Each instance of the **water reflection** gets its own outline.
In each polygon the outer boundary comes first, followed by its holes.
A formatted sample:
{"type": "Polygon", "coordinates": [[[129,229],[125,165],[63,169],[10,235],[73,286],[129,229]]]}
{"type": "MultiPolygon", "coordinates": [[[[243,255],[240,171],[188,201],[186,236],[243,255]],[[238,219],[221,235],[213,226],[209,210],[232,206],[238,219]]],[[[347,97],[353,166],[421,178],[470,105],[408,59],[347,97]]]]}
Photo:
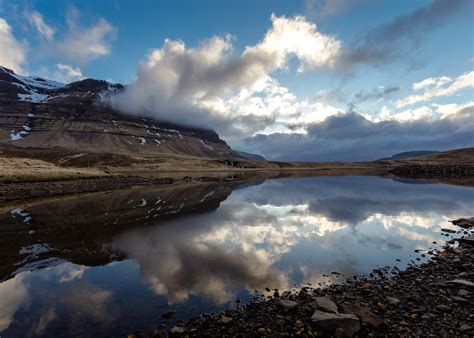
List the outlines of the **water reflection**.
{"type": "Polygon", "coordinates": [[[258,185],[250,185],[239,182],[190,184],[176,187],[155,187],[86,196],[80,198],[23,206],[20,214],[31,216],[30,225],[12,216],[10,211],[0,216],[4,224],[0,249],[4,282],[0,284],[0,332],[6,336],[68,335],[73,334],[103,336],[128,334],[138,329],[151,330],[158,325],[159,313],[171,308],[178,310],[177,319],[184,319],[201,312],[218,310],[230,305],[238,296],[246,300],[254,290],[263,290],[267,287],[285,289],[303,283],[321,284],[335,278],[331,271],[337,271],[346,275],[366,273],[377,266],[392,265],[404,266],[416,257],[415,249],[425,250],[441,242],[440,227],[449,227],[448,220],[469,215],[474,207],[474,188],[439,184],[415,184],[376,177],[348,176],[270,180],[258,185]],[[34,226],[34,235],[29,233],[34,226]]]}

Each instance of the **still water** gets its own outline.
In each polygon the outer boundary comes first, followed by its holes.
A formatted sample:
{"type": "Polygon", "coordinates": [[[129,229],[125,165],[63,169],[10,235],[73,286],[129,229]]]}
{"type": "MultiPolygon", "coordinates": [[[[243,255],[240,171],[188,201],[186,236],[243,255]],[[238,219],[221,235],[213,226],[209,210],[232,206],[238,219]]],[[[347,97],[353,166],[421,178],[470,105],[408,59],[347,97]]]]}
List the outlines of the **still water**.
{"type": "Polygon", "coordinates": [[[351,275],[368,273],[374,268],[387,265],[403,267],[422,258],[414,250],[436,249],[446,238],[439,229],[450,226],[449,220],[472,215],[474,207],[474,188],[411,180],[405,181],[365,176],[295,178],[247,182],[205,182],[124,190],[14,206],[0,213],[0,337],[56,336],[123,336],[138,331],[148,334],[162,323],[161,312],[174,309],[177,315],[170,321],[190,318],[204,312],[215,312],[235,305],[237,299],[247,301],[256,291],[265,293],[265,288],[292,289],[307,283],[317,286],[351,275]],[[334,270],[344,275],[336,277],[334,270]]]}

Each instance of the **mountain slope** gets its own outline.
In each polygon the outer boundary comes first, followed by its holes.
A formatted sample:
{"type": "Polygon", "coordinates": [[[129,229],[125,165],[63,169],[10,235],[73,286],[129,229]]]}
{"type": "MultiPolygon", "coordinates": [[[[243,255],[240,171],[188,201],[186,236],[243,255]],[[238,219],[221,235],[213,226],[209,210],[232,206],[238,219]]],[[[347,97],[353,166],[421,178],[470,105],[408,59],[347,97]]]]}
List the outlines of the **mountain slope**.
{"type": "Polygon", "coordinates": [[[418,151],[409,151],[395,154],[390,157],[387,157],[379,159],[379,161],[389,160],[398,159],[408,158],[424,156],[433,154],[438,153],[438,151],[422,150],[418,151]]]}
{"type": "Polygon", "coordinates": [[[123,115],[111,108],[102,99],[124,89],[122,85],[99,80],[87,79],[66,85],[37,77],[26,77],[18,75],[6,68],[0,66],[0,145],[5,145],[26,148],[66,149],[82,153],[92,152],[128,155],[159,155],[207,158],[241,158],[213,131],[194,128],[187,128],[147,119],[123,115]]]}

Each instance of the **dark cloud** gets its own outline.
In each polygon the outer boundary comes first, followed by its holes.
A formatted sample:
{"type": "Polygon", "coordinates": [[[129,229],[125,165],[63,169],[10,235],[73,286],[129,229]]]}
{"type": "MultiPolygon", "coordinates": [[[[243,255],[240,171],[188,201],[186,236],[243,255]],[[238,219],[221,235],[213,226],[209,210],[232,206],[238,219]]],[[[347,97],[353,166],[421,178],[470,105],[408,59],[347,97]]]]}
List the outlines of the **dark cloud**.
{"type": "Polygon", "coordinates": [[[342,65],[347,66],[358,64],[379,64],[395,59],[400,53],[404,53],[409,50],[403,46],[401,42],[407,42],[411,49],[417,45],[422,36],[428,32],[441,26],[448,17],[458,12],[462,9],[474,3],[468,0],[454,0],[450,1],[440,0],[433,0],[423,7],[407,15],[400,16],[391,22],[371,30],[355,39],[345,50],[341,58],[342,65]]]}
{"type": "Polygon", "coordinates": [[[404,151],[426,149],[443,150],[474,146],[472,139],[474,132],[474,105],[461,110],[445,118],[432,121],[423,119],[403,123],[392,120],[373,122],[356,113],[343,114],[330,117],[322,122],[309,126],[307,134],[290,134],[278,133],[267,135],[259,134],[244,140],[244,150],[263,154],[267,159],[282,160],[319,161],[356,161],[373,160],[404,151]]]}
{"type": "Polygon", "coordinates": [[[377,101],[381,99],[384,99],[393,95],[401,90],[403,86],[391,86],[387,87],[377,88],[370,91],[360,91],[354,95],[353,99],[348,104],[348,112],[354,112],[359,104],[363,103],[367,101],[377,101]]]}

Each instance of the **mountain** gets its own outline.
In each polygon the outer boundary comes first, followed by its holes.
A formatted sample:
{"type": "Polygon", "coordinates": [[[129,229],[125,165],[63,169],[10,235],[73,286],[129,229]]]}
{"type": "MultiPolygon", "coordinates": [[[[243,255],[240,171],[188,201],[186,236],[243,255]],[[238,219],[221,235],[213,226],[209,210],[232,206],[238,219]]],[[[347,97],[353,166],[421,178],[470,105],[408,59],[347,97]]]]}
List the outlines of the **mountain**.
{"type": "Polygon", "coordinates": [[[234,152],[238,154],[241,157],[249,160],[266,161],[266,160],[262,155],[249,153],[242,151],[234,150],[234,152]]]}
{"type": "Polygon", "coordinates": [[[399,153],[396,154],[391,156],[392,157],[387,157],[379,159],[379,161],[388,160],[400,159],[407,158],[424,156],[434,154],[439,152],[437,151],[422,150],[418,151],[411,151],[399,153]]]}
{"type": "Polygon", "coordinates": [[[87,79],[68,84],[64,84],[34,76],[21,76],[6,68],[0,66],[0,146],[4,149],[48,149],[73,151],[78,156],[88,153],[102,153],[135,156],[161,155],[168,156],[180,156],[193,158],[230,159],[242,157],[234,151],[214,131],[195,128],[183,127],[160,121],[124,115],[113,109],[103,99],[125,89],[123,85],[110,83],[102,80],[87,79]]]}

